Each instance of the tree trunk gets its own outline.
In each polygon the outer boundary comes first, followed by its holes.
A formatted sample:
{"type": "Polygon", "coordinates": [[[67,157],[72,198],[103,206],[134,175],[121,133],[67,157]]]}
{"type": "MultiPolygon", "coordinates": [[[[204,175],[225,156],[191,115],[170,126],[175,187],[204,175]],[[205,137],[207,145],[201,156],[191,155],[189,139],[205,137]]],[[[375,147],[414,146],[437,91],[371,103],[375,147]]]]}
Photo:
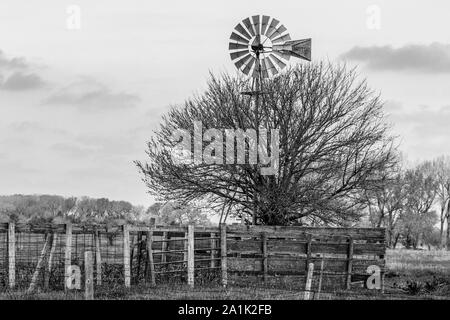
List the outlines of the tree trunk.
{"type": "Polygon", "coordinates": [[[390,248],[392,244],[392,233],[390,228],[388,228],[387,231],[387,247],[389,247],[390,248]]]}
{"type": "Polygon", "coordinates": [[[447,206],[447,210],[446,214],[447,222],[446,239],[446,245],[447,251],[450,251],[450,201],[448,201],[447,206]]]}
{"type": "Polygon", "coordinates": [[[387,229],[388,233],[387,238],[387,243],[388,247],[391,247],[393,244],[393,233],[394,229],[392,219],[392,212],[389,212],[388,219],[387,229]]]}
{"type": "Polygon", "coordinates": [[[400,235],[401,234],[397,234],[394,241],[393,245],[393,249],[395,249],[397,245],[400,235]]]}
{"type": "Polygon", "coordinates": [[[446,239],[446,245],[447,251],[450,251],[450,217],[447,217],[447,222],[446,239]]]}
{"type": "Polygon", "coordinates": [[[440,235],[439,248],[442,248],[444,245],[443,241],[444,241],[443,237],[444,233],[444,229],[445,217],[446,219],[444,212],[445,210],[445,206],[443,206],[441,207],[440,220],[440,235]]]}

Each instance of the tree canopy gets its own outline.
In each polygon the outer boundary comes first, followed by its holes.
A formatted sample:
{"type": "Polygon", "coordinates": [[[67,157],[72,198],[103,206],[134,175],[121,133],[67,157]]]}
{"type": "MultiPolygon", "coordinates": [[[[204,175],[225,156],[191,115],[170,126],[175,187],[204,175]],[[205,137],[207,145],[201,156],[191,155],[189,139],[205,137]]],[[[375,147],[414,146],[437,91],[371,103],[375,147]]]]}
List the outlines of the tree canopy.
{"type": "MultiPolygon", "coordinates": [[[[202,94],[187,100],[183,105],[172,108],[164,118],[159,129],[147,144],[147,162],[136,161],[150,193],[165,200],[190,201],[204,201],[220,211],[226,208],[232,215],[251,221],[253,216],[260,223],[273,225],[314,224],[342,225],[357,220],[361,216],[364,191],[377,184],[384,174],[394,167],[397,159],[393,136],[389,132],[389,126],[385,120],[381,100],[367,85],[365,81],[358,81],[355,72],[342,66],[320,63],[296,66],[274,78],[264,81],[258,99],[258,112],[255,112],[255,98],[241,93],[252,90],[249,80],[224,75],[220,77],[211,76],[206,91],[202,94]],[[177,129],[184,129],[194,135],[194,122],[202,123],[203,133],[209,129],[258,130],[279,130],[279,157],[273,175],[264,175],[261,171],[261,164],[237,164],[201,162],[181,163],[174,160],[172,151],[179,141],[174,141],[173,134],[177,129]]],[[[202,150],[225,159],[229,146],[225,141],[217,141],[207,136],[202,150]]],[[[247,148],[252,144],[251,139],[247,139],[247,148]]],[[[246,160],[251,156],[247,151],[246,160]]],[[[271,145],[270,152],[275,152],[271,145]]]]}

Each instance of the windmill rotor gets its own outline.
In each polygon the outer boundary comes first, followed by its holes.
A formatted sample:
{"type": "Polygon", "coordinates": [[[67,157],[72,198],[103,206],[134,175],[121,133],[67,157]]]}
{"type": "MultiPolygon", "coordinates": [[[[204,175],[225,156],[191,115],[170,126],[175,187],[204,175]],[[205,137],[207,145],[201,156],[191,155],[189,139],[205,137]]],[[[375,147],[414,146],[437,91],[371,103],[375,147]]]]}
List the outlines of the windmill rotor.
{"type": "Polygon", "coordinates": [[[287,28],[276,19],[266,15],[254,15],[243,20],[236,25],[230,37],[229,47],[231,59],[237,68],[246,75],[256,78],[264,79],[277,75],[280,71],[286,67],[291,56],[304,60],[311,61],[311,39],[295,40],[291,40],[290,34],[287,32],[287,28]]]}

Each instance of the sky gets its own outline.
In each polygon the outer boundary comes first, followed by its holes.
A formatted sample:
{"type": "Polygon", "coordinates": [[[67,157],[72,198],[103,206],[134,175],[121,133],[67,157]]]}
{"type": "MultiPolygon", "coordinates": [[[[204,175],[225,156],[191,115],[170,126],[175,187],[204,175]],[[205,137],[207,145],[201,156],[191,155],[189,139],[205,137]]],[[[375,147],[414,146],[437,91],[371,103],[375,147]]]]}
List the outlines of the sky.
{"type": "Polygon", "coordinates": [[[148,195],[133,160],[145,160],[145,145],[157,127],[161,117],[169,108],[202,91],[211,72],[237,72],[228,54],[228,38],[235,25],[248,16],[264,14],[277,18],[287,27],[293,39],[313,38],[312,61],[323,60],[355,66],[361,78],[366,78],[371,88],[381,94],[393,133],[400,136],[401,149],[408,161],[417,162],[450,153],[450,22],[448,18],[450,2],[443,0],[428,2],[422,0],[370,1],[358,0],[278,1],[196,1],[112,0],[80,1],[43,0],[39,1],[1,0],[0,5],[0,194],[57,194],[68,196],[106,197],[147,206],[155,201],[148,195]]]}

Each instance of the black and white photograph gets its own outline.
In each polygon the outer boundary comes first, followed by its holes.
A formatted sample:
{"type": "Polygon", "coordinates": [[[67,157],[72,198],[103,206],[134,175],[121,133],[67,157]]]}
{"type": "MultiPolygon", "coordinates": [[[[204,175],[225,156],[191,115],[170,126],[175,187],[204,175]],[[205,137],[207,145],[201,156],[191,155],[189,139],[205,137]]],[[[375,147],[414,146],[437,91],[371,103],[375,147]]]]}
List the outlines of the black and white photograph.
{"type": "Polygon", "coordinates": [[[30,1],[0,0],[0,304],[13,300],[49,300],[140,301],[154,309],[165,305],[166,314],[195,319],[278,317],[284,302],[297,309],[313,301],[385,301],[450,300],[450,2],[442,0],[357,0],[337,1],[263,0],[259,1],[53,0],[30,1]]]}

